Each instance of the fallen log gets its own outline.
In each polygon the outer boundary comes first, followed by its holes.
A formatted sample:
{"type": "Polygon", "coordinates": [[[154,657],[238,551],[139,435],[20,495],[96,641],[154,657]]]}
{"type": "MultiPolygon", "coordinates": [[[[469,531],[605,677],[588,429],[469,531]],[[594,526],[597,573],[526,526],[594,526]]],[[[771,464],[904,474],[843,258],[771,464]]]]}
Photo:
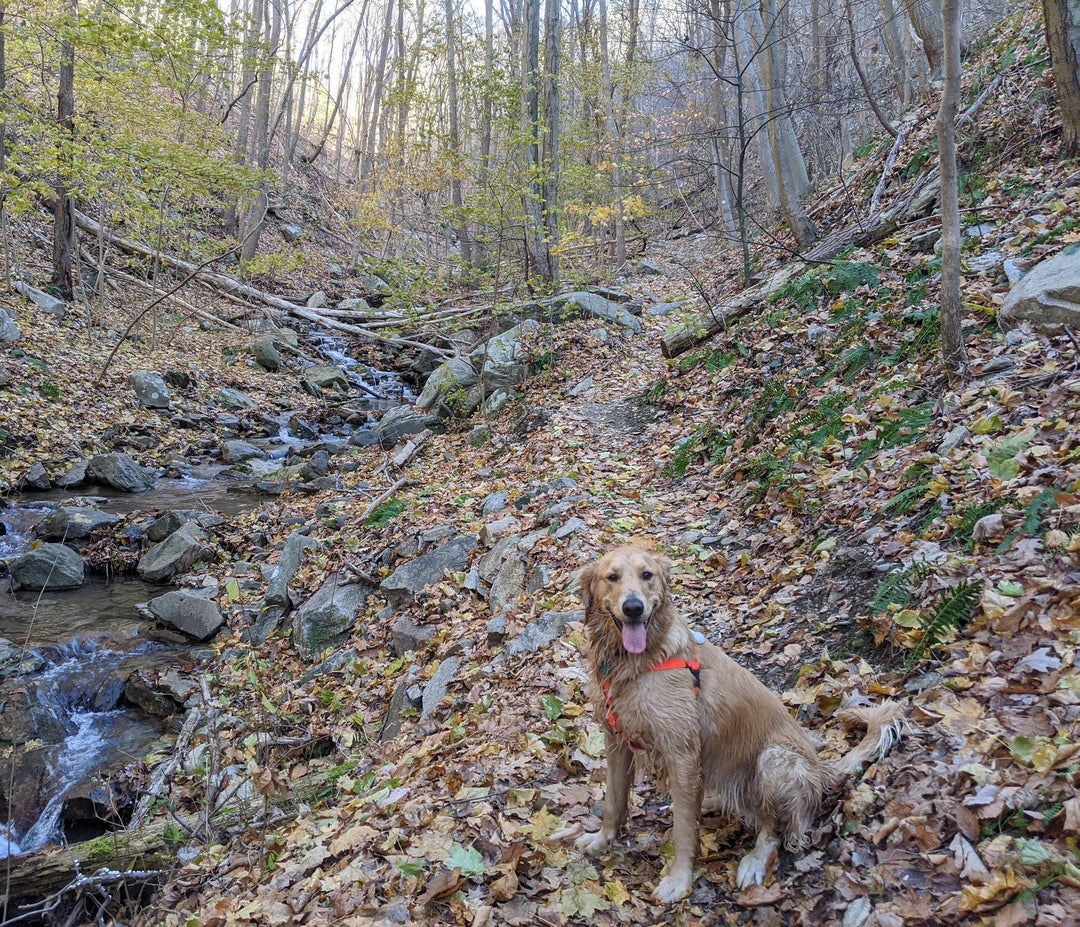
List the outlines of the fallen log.
{"type": "Polygon", "coordinates": [[[764,281],[740,292],[729,300],[707,307],[696,320],[680,328],[666,332],[661,338],[661,351],[666,358],[673,358],[726,329],[728,325],[764,304],[777,290],[803,273],[808,265],[827,262],[852,247],[865,247],[883,240],[905,223],[921,217],[929,211],[937,199],[940,184],[935,167],[918,179],[907,194],[886,211],[869,217],[865,222],[842,229],[828,236],[804,254],[790,260],[764,281]]]}

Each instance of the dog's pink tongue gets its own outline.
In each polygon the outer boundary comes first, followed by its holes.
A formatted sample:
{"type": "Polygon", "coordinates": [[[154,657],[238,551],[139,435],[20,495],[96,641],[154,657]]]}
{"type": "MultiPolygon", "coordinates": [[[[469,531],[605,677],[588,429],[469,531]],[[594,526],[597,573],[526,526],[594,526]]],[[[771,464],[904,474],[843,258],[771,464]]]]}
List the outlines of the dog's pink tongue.
{"type": "Polygon", "coordinates": [[[646,626],[642,623],[630,623],[628,622],[622,625],[622,641],[626,650],[631,653],[636,654],[640,654],[646,649],[647,641],[646,626]]]}

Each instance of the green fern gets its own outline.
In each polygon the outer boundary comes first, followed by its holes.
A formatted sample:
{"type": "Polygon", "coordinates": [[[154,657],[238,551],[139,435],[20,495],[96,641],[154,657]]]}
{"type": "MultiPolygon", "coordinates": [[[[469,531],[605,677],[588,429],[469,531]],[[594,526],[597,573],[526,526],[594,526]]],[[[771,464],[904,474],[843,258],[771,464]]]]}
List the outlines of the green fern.
{"type": "Polygon", "coordinates": [[[933,572],[932,566],[925,562],[918,562],[904,569],[893,571],[878,586],[870,605],[870,611],[875,614],[888,611],[892,607],[902,608],[910,604],[915,599],[915,592],[933,572]]]}
{"type": "Polygon", "coordinates": [[[981,584],[964,580],[945,592],[928,619],[920,623],[922,633],[919,641],[908,657],[907,664],[909,669],[924,658],[929,651],[947,641],[952,634],[969,620],[980,593],[981,584]]]}

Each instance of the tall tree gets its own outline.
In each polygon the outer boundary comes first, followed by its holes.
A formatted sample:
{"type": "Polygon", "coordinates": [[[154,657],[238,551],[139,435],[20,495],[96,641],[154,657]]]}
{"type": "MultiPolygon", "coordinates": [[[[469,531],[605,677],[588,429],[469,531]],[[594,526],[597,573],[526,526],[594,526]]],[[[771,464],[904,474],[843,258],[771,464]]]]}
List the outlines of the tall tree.
{"type": "Polygon", "coordinates": [[[1062,155],[1068,157],[1080,156],[1080,4],[1074,0],[1043,0],[1046,35],[1055,83],[1058,91],[1060,111],[1063,125],[1062,155]]]}
{"type": "Polygon", "coordinates": [[[454,15],[453,0],[445,0],[446,57],[447,61],[447,99],[449,130],[449,143],[451,159],[451,202],[460,250],[461,259],[466,268],[471,267],[473,260],[471,234],[468,221],[465,215],[462,185],[462,172],[458,93],[456,28],[454,15]]]}
{"type": "Polygon", "coordinates": [[[74,121],[75,103],[74,89],[75,53],[73,34],[77,26],[78,12],[77,0],[66,0],[66,20],[60,27],[61,42],[58,81],[57,127],[59,131],[56,181],[54,188],[53,259],[51,282],[65,300],[70,300],[73,295],[72,269],[76,235],[70,185],[73,180],[75,129],[74,121]]]}
{"type": "Polygon", "coordinates": [[[959,100],[961,74],[960,53],[960,0],[942,0],[944,85],[937,120],[941,190],[942,269],[940,301],[941,335],[944,367],[951,373],[962,373],[967,363],[962,328],[962,308],[960,286],[960,261],[961,239],[955,129],[959,100]]]}

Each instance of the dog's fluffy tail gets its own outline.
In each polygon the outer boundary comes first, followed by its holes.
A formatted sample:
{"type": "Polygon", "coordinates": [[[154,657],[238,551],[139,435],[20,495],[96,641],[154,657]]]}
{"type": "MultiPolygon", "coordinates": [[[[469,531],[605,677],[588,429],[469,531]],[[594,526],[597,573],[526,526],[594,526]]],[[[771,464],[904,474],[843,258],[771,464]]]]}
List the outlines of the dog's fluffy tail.
{"type": "Polygon", "coordinates": [[[833,788],[865,764],[888,753],[901,739],[905,722],[903,704],[893,701],[886,701],[877,706],[847,709],[839,711],[836,716],[846,727],[861,725],[868,730],[860,743],[846,754],[828,764],[828,773],[833,788]]]}

